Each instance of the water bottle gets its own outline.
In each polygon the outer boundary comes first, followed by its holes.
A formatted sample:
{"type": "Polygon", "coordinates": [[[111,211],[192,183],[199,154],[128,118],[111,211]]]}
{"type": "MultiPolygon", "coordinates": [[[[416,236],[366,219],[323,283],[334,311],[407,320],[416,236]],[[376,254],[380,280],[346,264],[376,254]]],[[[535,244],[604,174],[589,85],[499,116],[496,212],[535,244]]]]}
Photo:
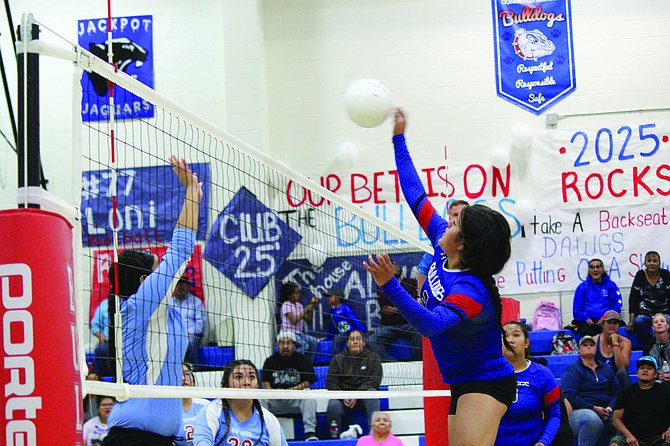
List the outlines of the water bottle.
{"type": "Polygon", "coordinates": [[[330,437],[334,439],[338,438],[339,434],[339,428],[337,423],[336,420],[332,420],[331,424],[330,425],[330,437]]]}
{"type": "Polygon", "coordinates": [[[661,372],[664,374],[670,373],[670,366],[667,361],[664,360],[661,368],[661,372]]]}

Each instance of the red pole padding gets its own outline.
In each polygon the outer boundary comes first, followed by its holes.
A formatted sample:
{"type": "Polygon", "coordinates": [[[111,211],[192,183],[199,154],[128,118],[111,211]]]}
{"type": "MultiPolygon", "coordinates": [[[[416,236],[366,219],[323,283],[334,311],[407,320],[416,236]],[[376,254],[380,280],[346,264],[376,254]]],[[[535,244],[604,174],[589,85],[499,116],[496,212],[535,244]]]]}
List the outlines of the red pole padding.
{"type": "Polygon", "coordinates": [[[2,319],[2,359],[0,369],[1,396],[0,443],[9,446],[47,444],[81,445],[83,418],[81,382],[78,369],[76,313],[74,290],[72,227],[66,219],[57,214],[37,209],[0,210],[0,232],[2,239],[0,250],[0,315],[2,319]]]}
{"type": "MultiPolygon", "coordinates": [[[[451,397],[426,397],[424,401],[425,446],[448,446],[448,418],[449,408],[451,397]]],[[[434,356],[430,342],[427,338],[423,338],[423,378],[424,390],[448,390],[449,386],[443,382],[443,379],[434,356]]]]}

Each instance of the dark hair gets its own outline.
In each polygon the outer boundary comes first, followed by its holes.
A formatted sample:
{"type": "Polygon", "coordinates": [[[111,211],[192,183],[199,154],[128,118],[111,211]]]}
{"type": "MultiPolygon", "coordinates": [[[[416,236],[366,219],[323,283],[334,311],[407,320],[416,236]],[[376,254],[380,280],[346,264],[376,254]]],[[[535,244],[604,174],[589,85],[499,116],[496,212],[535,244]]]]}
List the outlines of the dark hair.
{"type": "Polygon", "coordinates": [[[511,230],[505,217],[501,213],[482,205],[476,204],[464,208],[459,219],[460,234],[458,236],[458,240],[463,242],[463,249],[460,253],[460,267],[468,270],[482,281],[489,291],[500,322],[500,328],[503,334],[503,343],[509,348],[502,325],[502,301],[498,289],[492,276],[500,272],[511,256],[511,230]]]}
{"type": "MultiPolygon", "coordinates": [[[[516,321],[509,321],[503,324],[503,328],[508,325],[513,325],[518,326],[521,330],[524,336],[524,339],[527,340],[529,339],[529,334],[528,327],[524,324],[522,322],[516,321]]],[[[531,359],[531,354],[530,343],[525,349],[524,353],[525,359],[531,359]]]]}
{"type": "Polygon", "coordinates": [[[114,379],[116,379],[116,374],[115,359],[116,355],[115,334],[116,294],[122,299],[126,299],[137,293],[141,282],[141,277],[151,274],[154,263],[154,256],[151,252],[144,250],[126,250],[118,254],[118,262],[111,265],[108,275],[110,284],[110,291],[108,297],[109,332],[108,343],[108,366],[114,379]],[[118,294],[116,289],[118,283],[118,294]],[[117,279],[117,269],[118,271],[118,280],[117,279]]]}
{"type": "Polygon", "coordinates": [[[280,289],[280,295],[278,303],[282,304],[294,293],[296,288],[299,288],[299,285],[297,283],[289,281],[281,284],[280,289]]]}
{"type": "Polygon", "coordinates": [[[469,204],[467,201],[463,200],[454,200],[449,203],[448,209],[449,211],[453,208],[457,206],[469,206],[469,204]]]}
{"type": "MultiPolygon", "coordinates": [[[[252,367],[257,376],[259,371],[251,361],[244,359],[230,361],[225,367],[221,384],[223,388],[229,388],[229,380],[235,369],[245,365],[252,367]]],[[[224,413],[226,425],[226,430],[224,434],[215,446],[220,446],[226,439],[230,429],[230,407],[228,399],[222,397],[221,402],[224,413]]],[[[253,399],[253,404],[257,411],[260,417],[261,432],[259,437],[253,445],[256,446],[261,441],[264,431],[265,426],[264,415],[260,402],[256,399],[253,399]]]]}
{"type": "Polygon", "coordinates": [[[645,254],[644,259],[646,260],[649,255],[656,255],[658,257],[659,261],[659,263],[661,258],[659,253],[655,251],[649,251],[645,254]]]}

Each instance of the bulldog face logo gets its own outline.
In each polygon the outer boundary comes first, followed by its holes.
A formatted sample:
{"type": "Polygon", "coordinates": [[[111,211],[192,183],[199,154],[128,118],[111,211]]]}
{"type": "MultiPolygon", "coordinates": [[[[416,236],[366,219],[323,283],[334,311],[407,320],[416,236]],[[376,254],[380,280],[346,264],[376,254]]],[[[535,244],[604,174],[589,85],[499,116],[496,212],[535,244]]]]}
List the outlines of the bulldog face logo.
{"type": "MultiPolygon", "coordinates": [[[[136,67],[140,67],[147,58],[147,50],[141,47],[135,43],[124,37],[112,40],[113,60],[114,65],[120,70],[125,72],[129,64],[134,63],[136,67]]],[[[107,80],[96,73],[88,73],[96,92],[100,96],[105,96],[107,93],[107,80]]],[[[107,60],[108,46],[107,42],[102,43],[90,43],[89,48],[90,52],[103,60],[107,60]]]]}
{"type": "Polygon", "coordinates": [[[531,31],[520,28],[515,31],[515,37],[513,44],[516,54],[525,60],[536,60],[540,57],[546,56],[552,54],[556,48],[554,44],[546,38],[546,37],[541,31],[536,29],[531,31]]]}

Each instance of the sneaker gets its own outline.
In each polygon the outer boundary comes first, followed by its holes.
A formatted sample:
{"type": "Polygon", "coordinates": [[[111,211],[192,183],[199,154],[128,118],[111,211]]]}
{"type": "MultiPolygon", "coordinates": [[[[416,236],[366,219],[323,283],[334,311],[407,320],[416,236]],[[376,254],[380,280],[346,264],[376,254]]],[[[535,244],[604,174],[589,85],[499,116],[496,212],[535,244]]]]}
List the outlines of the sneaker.
{"type": "Polygon", "coordinates": [[[306,436],[305,441],[315,441],[319,440],[318,436],[313,432],[308,432],[310,433],[306,433],[306,436]]]}

